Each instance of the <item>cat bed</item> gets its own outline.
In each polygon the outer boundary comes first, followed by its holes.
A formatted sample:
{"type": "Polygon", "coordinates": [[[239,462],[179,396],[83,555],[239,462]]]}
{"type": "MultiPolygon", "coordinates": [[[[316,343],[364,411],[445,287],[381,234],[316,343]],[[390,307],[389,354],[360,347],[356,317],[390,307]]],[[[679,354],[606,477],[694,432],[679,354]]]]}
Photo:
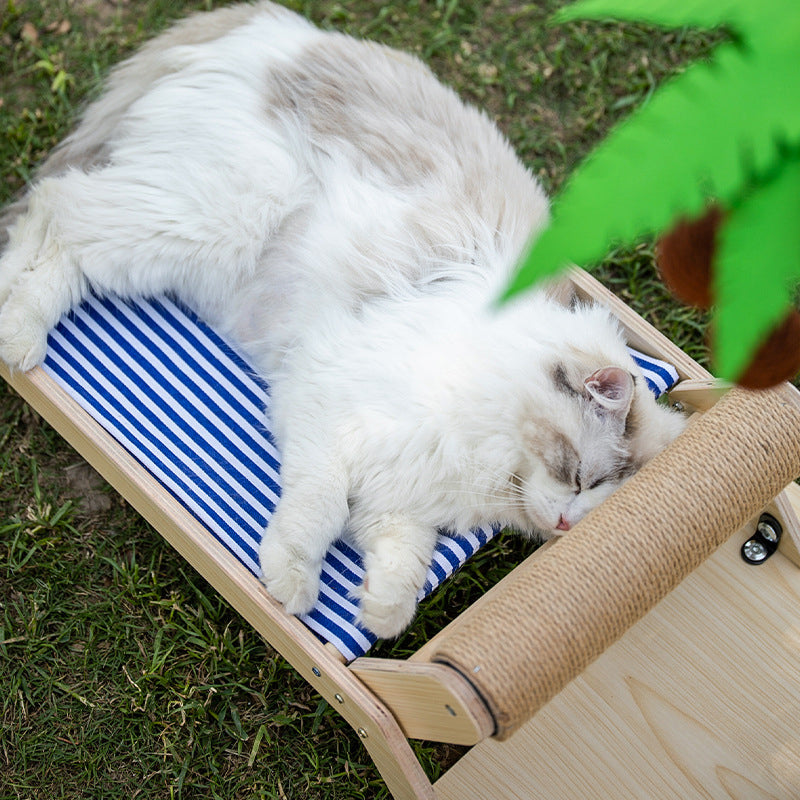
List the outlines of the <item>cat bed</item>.
{"type": "MultiPolygon", "coordinates": [[[[134,304],[92,299],[52,333],[46,365],[27,374],[0,374],[98,469],[356,730],[394,797],[458,800],[480,796],[509,800],[534,796],[570,799],[621,797],[795,797],[800,775],[796,721],[800,716],[800,686],[796,674],[800,596],[798,490],[791,482],[800,472],[800,395],[790,386],[752,394],[719,386],[700,367],[580,270],[569,277],[569,291],[607,303],[621,320],[631,345],[656,361],[651,379],[663,389],[662,361],[673,365],[681,379],[669,397],[700,413],[680,438],[552,546],[541,548],[406,660],[364,656],[372,638],[352,625],[351,589],[360,579],[358,556],[342,542],[329,554],[320,605],[304,621],[287,615],[258,581],[257,540],[279,494],[278,458],[262,419],[269,394],[236,352],[193,316],[165,299],[134,304]],[[762,566],[747,566],[739,552],[765,507],[783,530],[777,552],[762,566]],[[463,757],[432,784],[408,740],[416,737],[470,747],[463,757]]],[[[425,589],[431,589],[494,530],[443,536],[425,589]]]]}
{"type": "MultiPolygon", "coordinates": [[[[265,423],[269,400],[268,387],[236,351],[193,314],[165,298],[134,303],[117,299],[93,297],[61,321],[50,337],[44,368],[71,396],[170,491],[255,577],[259,577],[258,544],[280,494],[279,456],[265,423]]],[[[321,592],[315,608],[301,620],[324,640],[332,643],[348,661],[365,654],[377,638],[354,623],[358,606],[352,592],[363,580],[362,556],[342,539],[333,545],[324,562],[321,592]]],[[[454,534],[442,533],[420,599],[428,595],[498,532],[488,527],[454,534]]],[[[631,350],[650,388],[658,397],[678,380],[677,370],[665,361],[631,350]]]]}

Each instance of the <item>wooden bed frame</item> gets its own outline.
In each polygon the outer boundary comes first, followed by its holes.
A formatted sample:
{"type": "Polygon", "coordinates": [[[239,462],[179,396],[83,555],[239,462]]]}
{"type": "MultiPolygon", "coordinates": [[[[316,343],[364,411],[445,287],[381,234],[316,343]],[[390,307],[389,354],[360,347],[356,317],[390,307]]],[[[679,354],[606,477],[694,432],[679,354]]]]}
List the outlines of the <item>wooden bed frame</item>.
{"type": "Polygon", "coordinates": [[[94,466],[294,667],[354,727],[395,798],[549,798],[798,798],[800,787],[800,489],[791,481],[800,474],[800,394],[788,384],[770,392],[749,393],[723,386],[586,273],[576,269],[554,290],[565,298],[575,293],[608,304],[624,325],[631,346],[676,365],[682,379],[670,397],[697,415],[686,434],[561,540],[538,551],[407,660],[360,658],[349,664],[276,603],[246,569],[130,455],[41,370],[2,376],[94,466]],[[427,779],[408,742],[414,738],[468,745],[471,749],[434,785],[427,779]],[[739,553],[765,507],[784,528],[778,551],[762,565],[748,565],[739,553]]]}

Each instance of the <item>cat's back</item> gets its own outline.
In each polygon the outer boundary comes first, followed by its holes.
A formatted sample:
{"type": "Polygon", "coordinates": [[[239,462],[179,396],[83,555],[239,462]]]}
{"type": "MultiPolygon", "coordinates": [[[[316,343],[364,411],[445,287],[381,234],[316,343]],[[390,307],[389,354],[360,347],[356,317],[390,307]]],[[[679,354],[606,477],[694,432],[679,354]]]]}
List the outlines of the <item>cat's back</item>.
{"type": "Polygon", "coordinates": [[[60,174],[70,167],[85,171],[101,167],[107,163],[120,139],[130,130],[130,115],[133,108],[158,87],[193,71],[218,72],[218,62],[237,50],[235,42],[254,38],[262,40],[261,48],[240,48],[240,55],[248,52],[252,56],[270,46],[279,57],[290,58],[318,31],[303,18],[269,0],[259,2],[236,4],[210,12],[194,14],[180,21],[138,49],[136,53],[116,66],[108,77],[101,96],[86,108],[76,129],[56,147],[37,171],[37,178],[60,174]]]}
{"type": "Polygon", "coordinates": [[[423,289],[443,279],[501,285],[533,231],[546,220],[548,200],[487,115],[464,103],[418,59],[387,47],[314,27],[304,18],[276,4],[263,2],[253,5],[237,5],[190,17],[150,42],[112,73],[105,93],[87,109],[82,123],[47,163],[41,175],[56,174],[71,166],[86,172],[112,167],[135,182],[145,180],[169,196],[168,217],[193,238],[214,238],[214,253],[231,253],[211,270],[220,276],[201,304],[218,318],[217,299],[235,290],[249,305],[290,307],[293,314],[305,308],[311,318],[321,302],[353,308],[372,297],[423,289]],[[246,286],[224,275],[240,263],[242,276],[258,276],[246,286]]]}
{"type": "MultiPolygon", "coordinates": [[[[417,58],[386,46],[314,27],[307,19],[277,4],[263,1],[255,4],[239,4],[191,16],[155,38],[112,72],[103,95],[87,109],[81,124],[48,159],[39,176],[55,174],[72,165],[87,170],[124,155],[132,141],[144,151],[171,143],[174,158],[188,157],[194,145],[204,158],[206,150],[232,154],[224,168],[251,169],[259,154],[254,137],[270,138],[322,181],[363,180],[392,192],[413,191],[419,200],[422,227],[434,206],[450,205],[465,225],[482,218],[489,229],[502,231],[521,225],[514,212],[521,209],[527,236],[531,220],[546,204],[544,196],[493,123],[481,112],[465,104],[417,58]]],[[[462,238],[445,229],[439,237],[460,248],[462,238]]],[[[433,224],[442,225],[439,214],[433,224]]]]}
{"type": "MultiPolygon", "coordinates": [[[[116,144],[136,130],[149,117],[156,117],[164,110],[157,104],[162,97],[183,94],[172,110],[175,116],[204,113],[212,119],[222,102],[246,104],[248,95],[260,104],[246,109],[266,121],[297,122],[290,135],[308,137],[311,144],[328,153],[346,143],[380,166],[398,165],[406,177],[412,177],[415,152],[407,143],[412,134],[419,144],[434,128],[440,141],[442,128],[453,127],[453,112],[460,104],[418,59],[387,47],[314,27],[307,19],[277,4],[264,0],[254,4],[237,4],[185,18],[149,42],[112,70],[100,98],[87,108],[77,129],[56,148],[39,171],[39,177],[62,172],[68,165],[86,169],[106,160],[116,144]]],[[[416,155],[431,168],[430,156],[416,155]]]]}

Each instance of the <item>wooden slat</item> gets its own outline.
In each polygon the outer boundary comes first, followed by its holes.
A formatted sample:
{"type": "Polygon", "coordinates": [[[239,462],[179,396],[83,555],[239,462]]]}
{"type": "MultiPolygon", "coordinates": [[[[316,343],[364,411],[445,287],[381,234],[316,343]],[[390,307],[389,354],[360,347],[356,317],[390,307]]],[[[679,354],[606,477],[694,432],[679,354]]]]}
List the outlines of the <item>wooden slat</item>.
{"type": "Polygon", "coordinates": [[[688,379],[681,382],[669,392],[670,401],[674,403],[680,403],[687,412],[704,412],[708,410],[723,396],[732,388],[732,384],[714,379],[688,379]]]}
{"type": "Polygon", "coordinates": [[[793,482],[779,495],[768,510],[780,521],[783,527],[783,534],[778,548],[786,557],[800,568],[800,486],[793,482]]]}
{"type": "Polygon", "coordinates": [[[374,658],[359,658],[350,665],[351,671],[391,709],[407,737],[463,745],[473,745],[494,733],[494,722],[480,698],[462,676],[444,665],[374,658]]]}

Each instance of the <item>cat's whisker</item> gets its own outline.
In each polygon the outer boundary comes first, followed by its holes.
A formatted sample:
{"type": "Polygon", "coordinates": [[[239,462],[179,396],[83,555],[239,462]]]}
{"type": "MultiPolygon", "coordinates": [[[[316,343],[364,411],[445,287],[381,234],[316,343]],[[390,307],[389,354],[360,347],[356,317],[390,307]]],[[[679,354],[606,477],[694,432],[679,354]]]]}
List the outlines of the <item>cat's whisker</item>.
{"type": "Polygon", "coordinates": [[[520,510],[524,508],[525,492],[523,487],[506,481],[503,485],[483,489],[472,486],[442,486],[443,491],[461,498],[461,507],[468,510],[478,510],[496,504],[501,504],[512,509],[520,510]]]}

